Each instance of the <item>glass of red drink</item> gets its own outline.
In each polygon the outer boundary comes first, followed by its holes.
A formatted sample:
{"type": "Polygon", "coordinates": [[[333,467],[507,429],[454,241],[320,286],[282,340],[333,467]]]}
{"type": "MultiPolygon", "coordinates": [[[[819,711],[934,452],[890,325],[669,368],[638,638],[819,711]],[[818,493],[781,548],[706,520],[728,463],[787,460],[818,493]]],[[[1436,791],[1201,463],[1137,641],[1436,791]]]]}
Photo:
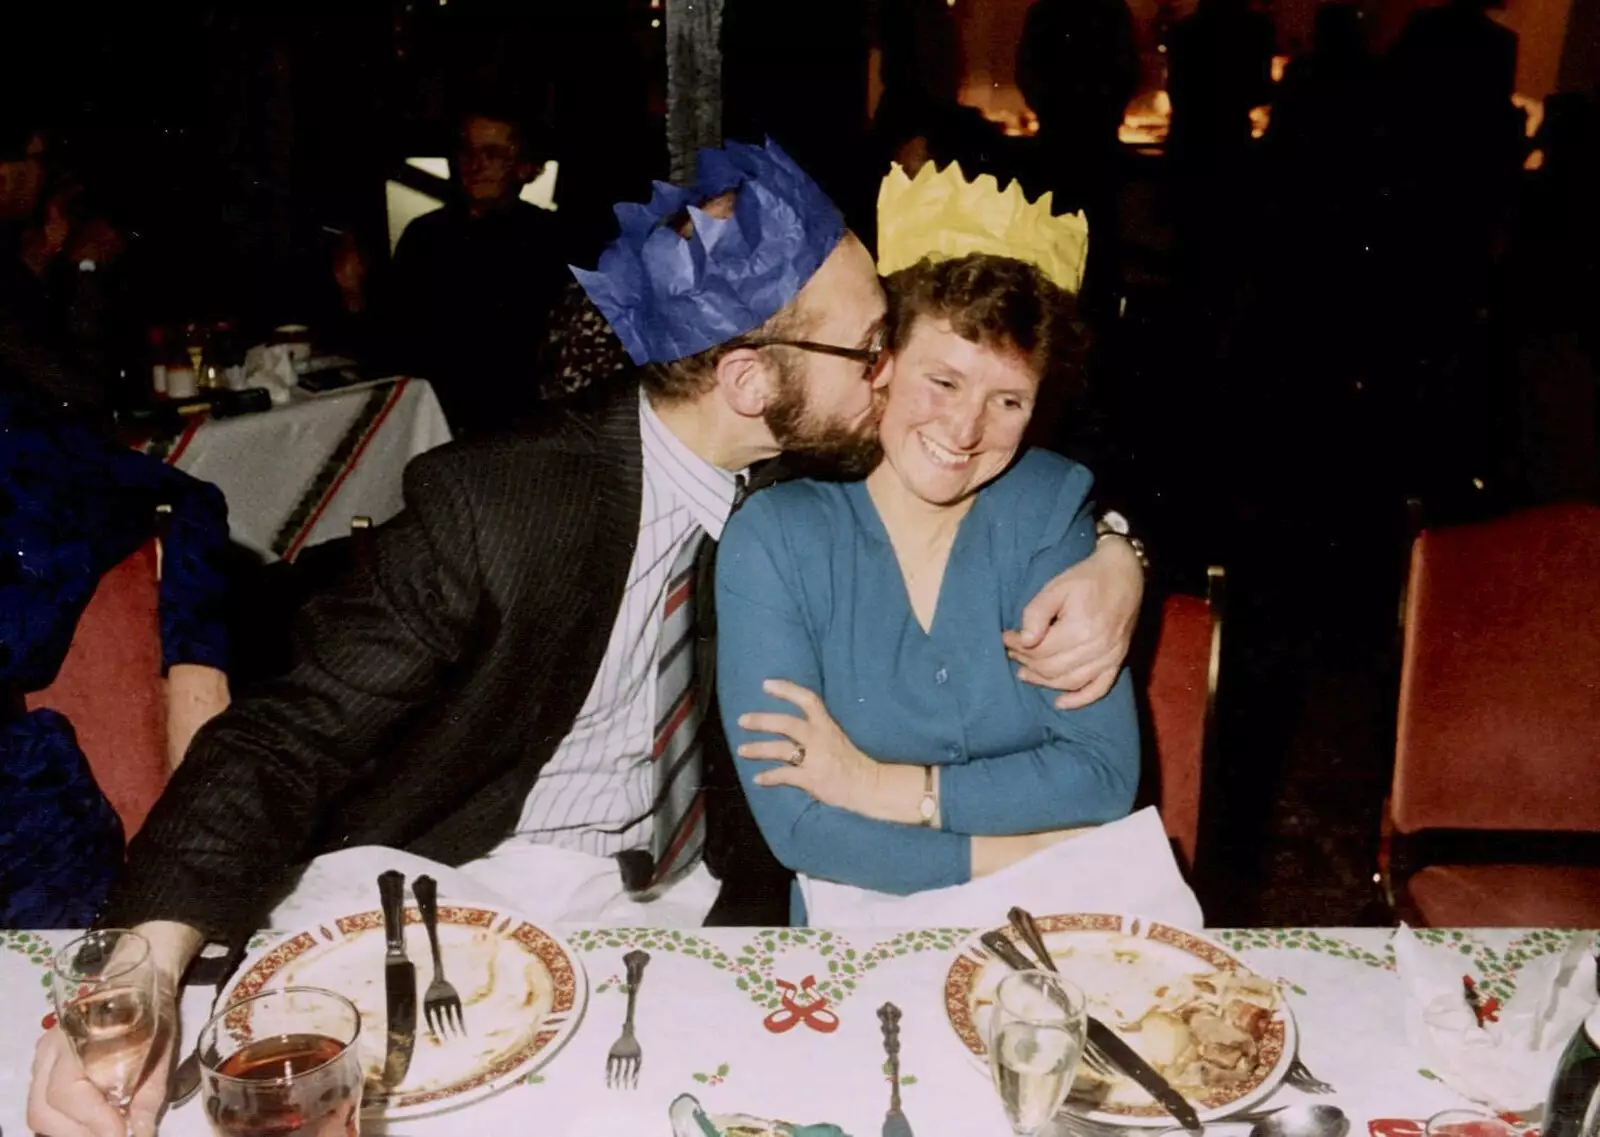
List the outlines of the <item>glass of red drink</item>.
{"type": "Polygon", "coordinates": [[[205,1110],[217,1137],[358,1137],[363,1078],[357,1044],[362,1020],[354,1003],[332,991],[308,987],[287,987],[235,1002],[212,1018],[202,1030],[198,1045],[205,1110]]]}

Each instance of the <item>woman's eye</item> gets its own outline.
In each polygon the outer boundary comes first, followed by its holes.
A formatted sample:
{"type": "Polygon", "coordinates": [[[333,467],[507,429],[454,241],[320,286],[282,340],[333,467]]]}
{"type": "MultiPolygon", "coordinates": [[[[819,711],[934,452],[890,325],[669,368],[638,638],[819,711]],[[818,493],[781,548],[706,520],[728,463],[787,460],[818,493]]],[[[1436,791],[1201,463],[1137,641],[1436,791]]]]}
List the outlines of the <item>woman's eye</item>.
{"type": "Polygon", "coordinates": [[[955,383],[948,379],[934,376],[930,378],[934,385],[946,390],[955,390],[955,383]]]}

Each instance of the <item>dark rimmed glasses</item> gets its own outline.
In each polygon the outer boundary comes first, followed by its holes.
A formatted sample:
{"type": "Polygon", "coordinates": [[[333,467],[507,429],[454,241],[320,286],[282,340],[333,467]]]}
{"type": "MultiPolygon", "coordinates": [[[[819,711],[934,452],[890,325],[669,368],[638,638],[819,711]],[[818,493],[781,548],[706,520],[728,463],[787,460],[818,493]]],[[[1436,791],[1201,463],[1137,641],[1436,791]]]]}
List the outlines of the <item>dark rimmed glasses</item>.
{"type": "Polygon", "coordinates": [[[876,372],[886,349],[886,333],[880,328],[873,335],[870,346],[863,348],[855,348],[801,339],[758,339],[745,342],[741,346],[754,348],[785,347],[842,358],[862,364],[866,374],[870,375],[876,372]]]}

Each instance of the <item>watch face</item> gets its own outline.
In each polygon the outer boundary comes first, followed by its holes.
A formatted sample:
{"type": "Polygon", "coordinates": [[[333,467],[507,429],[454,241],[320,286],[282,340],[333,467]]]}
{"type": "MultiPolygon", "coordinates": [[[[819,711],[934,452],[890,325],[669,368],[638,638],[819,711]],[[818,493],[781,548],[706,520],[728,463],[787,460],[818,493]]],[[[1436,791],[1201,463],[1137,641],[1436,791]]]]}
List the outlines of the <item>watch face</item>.
{"type": "Polygon", "coordinates": [[[1104,531],[1121,536],[1129,535],[1130,529],[1128,521],[1121,513],[1114,511],[1108,511],[1101,517],[1100,521],[1104,531]]]}
{"type": "Polygon", "coordinates": [[[932,796],[926,795],[921,800],[919,811],[921,818],[925,821],[931,820],[935,814],[936,808],[936,804],[932,796]]]}

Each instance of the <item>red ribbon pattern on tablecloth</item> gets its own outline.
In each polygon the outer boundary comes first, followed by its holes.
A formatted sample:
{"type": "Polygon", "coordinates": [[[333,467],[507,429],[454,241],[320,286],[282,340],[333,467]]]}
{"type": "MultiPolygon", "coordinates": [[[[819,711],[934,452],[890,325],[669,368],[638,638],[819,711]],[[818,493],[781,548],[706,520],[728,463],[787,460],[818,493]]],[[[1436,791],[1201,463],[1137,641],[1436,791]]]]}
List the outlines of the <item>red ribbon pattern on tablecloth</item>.
{"type": "Polygon", "coordinates": [[[783,979],[774,980],[780,992],[781,1007],[766,1017],[763,1024],[770,1033],[785,1033],[801,1023],[820,1033],[833,1033],[839,1026],[838,1016],[828,1008],[830,1000],[825,996],[812,994],[816,984],[815,976],[807,975],[798,986],[783,979]],[[796,1001],[796,994],[804,995],[808,1001],[802,1003],[796,1001]]]}

